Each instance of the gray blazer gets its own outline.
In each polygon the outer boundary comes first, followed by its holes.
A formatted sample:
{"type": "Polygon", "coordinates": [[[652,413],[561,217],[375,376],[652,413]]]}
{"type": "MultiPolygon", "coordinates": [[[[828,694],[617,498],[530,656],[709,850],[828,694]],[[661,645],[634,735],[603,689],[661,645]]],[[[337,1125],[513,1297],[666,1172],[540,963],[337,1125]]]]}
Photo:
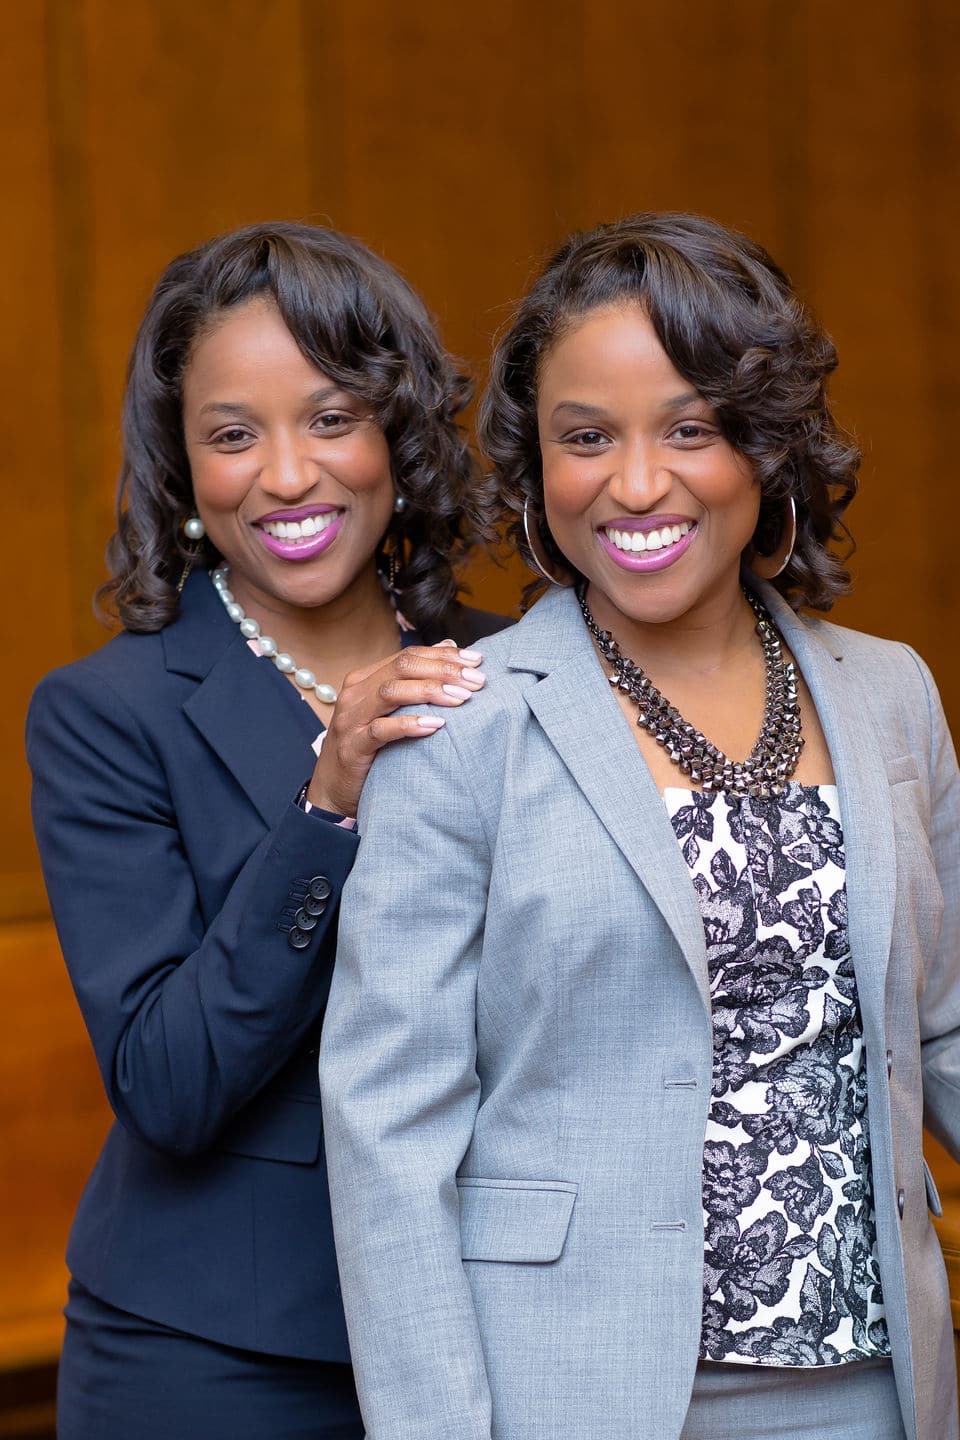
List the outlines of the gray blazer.
{"type": "MultiPolygon", "coordinates": [[[[701,1162],[713,1057],[707,963],[698,903],[663,803],[596,658],[571,591],[548,593],[516,627],[484,643],[488,685],[433,738],[382,753],[363,792],[360,858],[344,891],[338,959],[321,1045],[321,1077],[337,1249],[358,1388],[370,1440],[674,1440],[683,1426],[698,1357],[703,1249],[701,1162]]],[[[945,1269],[927,1210],[939,1206],[920,1148],[924,1120],[955,1155],[960,1151],[960,786],[953,747],[929,671],[909,648],[796,616],[767,586],[762,590],[813,694],[835,765],[846,845],[849,929],[863,1015],[881,1276],[906,1431],[911,1440],[949,1440],[957,1431],[953,1343],[945,1269]]]]}

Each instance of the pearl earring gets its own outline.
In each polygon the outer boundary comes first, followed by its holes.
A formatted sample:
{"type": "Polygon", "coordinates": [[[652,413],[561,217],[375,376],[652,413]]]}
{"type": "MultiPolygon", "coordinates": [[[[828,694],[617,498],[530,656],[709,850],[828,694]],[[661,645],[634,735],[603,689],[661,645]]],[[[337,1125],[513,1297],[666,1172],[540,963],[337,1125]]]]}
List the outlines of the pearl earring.
{"type": "MultiPolygon", "coordinates": [[[[206,532],[202,519],[197,515],[191,515],[184,520],[182,528],[184,536],[192,544],[191,557],[196,556],[206,532]]],[[[184,564],[176,587],[177,595],[181,593],[191,570],[192,558],[188,558],[184,564]]]]}
{"type": "Polygon", "coordinates": [[[407,504],[406,498],[397,493],[394,503],[394,513],[401,514],[405,511],[407,504]]]}

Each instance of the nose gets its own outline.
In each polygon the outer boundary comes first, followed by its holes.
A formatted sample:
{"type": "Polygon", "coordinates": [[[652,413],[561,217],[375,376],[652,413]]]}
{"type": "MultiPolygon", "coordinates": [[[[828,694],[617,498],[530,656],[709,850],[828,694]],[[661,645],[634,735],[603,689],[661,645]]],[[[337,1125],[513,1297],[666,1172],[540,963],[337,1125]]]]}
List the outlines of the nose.
{"type": "Polygon", "coordinates": [[[288,502],[302,498],[311,490],[316,481],[315,468],[292,437],[277,436],[272,439],[265,453],[259,479],[263,490],[288,502]]]}
{"type": "Polygon", "coordinates": [[[673,476],[657,447],[642,440],[638,440],[620,450],[615,468],[608,483],[610,496],[629,510],[639,512],[654,509],[669,493],[673,485],[673,476]]]}

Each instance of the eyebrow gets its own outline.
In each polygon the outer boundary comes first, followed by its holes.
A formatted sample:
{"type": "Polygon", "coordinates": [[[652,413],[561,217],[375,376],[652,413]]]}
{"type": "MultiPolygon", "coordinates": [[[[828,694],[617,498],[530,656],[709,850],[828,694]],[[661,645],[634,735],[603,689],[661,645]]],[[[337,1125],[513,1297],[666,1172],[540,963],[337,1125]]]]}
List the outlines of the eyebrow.
{"type": "Polygon", "coordinates": [[[607,413],[602,407],[589,405],[584,403],[572,401],[562,401],[555,407],[552,418],[562,411],[586,418],[605,418],[607,413]]]}
{"type": "MultiPolygon", "coordinates": [[[[561,401],[554,409],[552,418],[563,412],[584,418],[597,420],[606,418],[608,412],[602,407],[574,401],[561,401]]],[[[663,402],[661,409],[668,412],[675,412],[695,403],[709,404],[697,390],[689,390],[676,395],[663,402]]]]}
{"type": "MultiPolygon", "coordinates": [[[[211,412],[232,416],[248,416],[254,414],[254,407],[242,403],[221,401],[209,401],[200,406],[199,414],[211,412]]],[[[340,387],[336,385],[326,385],[313,392],[305,398],[305,406],[309,407],[318,404],[322,404],[337,396],[349,394],[340,387]]]]}
{"type": "Polygon", "coordinates": [[[662,408],[665,410],[674,411],[682,409],[693,403],[708,403],[700,393],[695,390],[689,390],[679,394],[664,402],[662,408]]]}

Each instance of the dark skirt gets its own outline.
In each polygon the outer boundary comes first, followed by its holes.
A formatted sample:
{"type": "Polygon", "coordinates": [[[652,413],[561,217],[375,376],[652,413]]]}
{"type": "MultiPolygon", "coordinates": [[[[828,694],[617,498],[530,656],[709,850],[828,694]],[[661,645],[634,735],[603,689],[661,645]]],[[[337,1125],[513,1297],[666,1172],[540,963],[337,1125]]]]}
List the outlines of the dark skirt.
{"type": "Polygon", "coordinates": [[[697,1369],[692,1400],[680,1440],[718,1440],[736,1436],[738,1440],[906,1440],[891,1362],[885,1358],[852,1362],[829,1367],[789,1368],[742,1364],[702,1362],[697,1369]]]}
{"type": "Polygon", "coordinates": [[[57,1440],[228,1440],[363,1440],[364,1431],[350,1367],[340,1363],[283,1358],[234,1348],[185,1334],[109,1306],[72,1280],[66,1310],[67,1324],[58,1380],[57,1440]]]}

